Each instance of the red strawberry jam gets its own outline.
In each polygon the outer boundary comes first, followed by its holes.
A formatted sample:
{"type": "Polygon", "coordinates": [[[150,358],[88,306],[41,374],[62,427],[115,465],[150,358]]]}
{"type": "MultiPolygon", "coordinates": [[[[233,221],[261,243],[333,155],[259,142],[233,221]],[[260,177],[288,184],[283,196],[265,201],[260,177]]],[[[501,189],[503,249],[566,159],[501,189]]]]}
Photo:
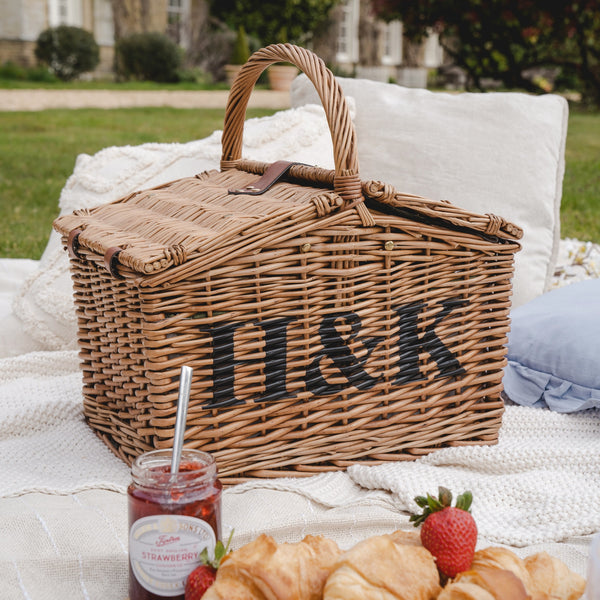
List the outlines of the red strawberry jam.
{"type": "Polygon", "coordinates": [[[146,453],[138,457],[132,466],[132,482],[128,489],[129,527],[129,600],[156,600],[166,598],[183,600],[186,578],[200,563],[199,555],[204,548],[208,548],[209,556],[213,554],[216,542],[221,536],[221,498],[222,486],[217,477],[216,463],[211,455],[200,451],[183,449],[179,472],[173,475],[170,470],[171,450],[157,450],[146,453]]]}

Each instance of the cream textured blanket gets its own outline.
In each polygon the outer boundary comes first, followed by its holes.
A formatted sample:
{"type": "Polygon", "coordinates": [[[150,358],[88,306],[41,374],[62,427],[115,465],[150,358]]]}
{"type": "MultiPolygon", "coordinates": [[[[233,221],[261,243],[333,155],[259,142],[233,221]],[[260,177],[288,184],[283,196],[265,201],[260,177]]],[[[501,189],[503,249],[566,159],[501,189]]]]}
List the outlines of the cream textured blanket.
{"type": "MultiPolygon", "coordinates": [[[[305,534],[324,534],[346,548],[369,536],[411,527],[407,516],[415,507],[412,497],[444,484],[457,491],[469,488],[476,494],[473,510],[480,527],[480,547],[503,542],[523,557],[545,549],[585,576],[592,533],[600,530],[600,414],[596,410],[567,415],[508,405],[498,446],[444,449],[411,463],[392,463],[377,467],[358,467],[301,480],[257,481],[226,489],[223,500],[223,523],[226,532],[235,528],[235,547],[266,531],[280,541],[296,541],[305,534]]],[[[106,448],[83,421],[81,383],[76,350],[34,352],[0,360],[0,597],[7,600],[81,598],[125,599],[127,592],[127,504],[125,490],[130,478],[129,469],[106,448]]],[[[595,275],[600,264],[598,246],[569,240],[562,243],[555,287],[595,275]]]]}
{"type": "MultiPolygon", "coordinates": [[[[368,502],[369,496],[364,489],[382,490],[392,493],[391,501],[398,510],[409,512],[417,507],[412,503],[415,495],[436,491],[439,484],[458,491],[471,488],[476,498],[473,509],[483,536],[496,542],[518,546],[559,541],[567,537],[590,534],[600,530],[600,411],[593,410],[569,415],[553,413],[547,410],[507,406],[499,443],[493,446],[468,446],[443,449],[412,462],[390,463],[375,467],[353,466],[344,475],[343,486],[338,478],[333,484],[331,477],[261,481],[245,486],[293,491],[326,506],[341,506],[355,501],[358,496],[368,502]]],[[[0,495],[7,496],[40,491],[65,494],[96,488],[124,491],[129,481],[128,468],[103,445],[83,420],[80,376],[75,352],[41,352],[4,360],[0,373],[0,495]]]]}
{"type": "Polygon", "coordinates": [[[560,540],[570,536],[590,534],[600,529],[600,506],[597,499],[600,486],[600,411],[595,410],[567,416],[540,409],[508,406],[504,417],[498,445],[479,447],[468,446],[443,449],[411,463],[390,463],[375,467],[352,466],[347,470],[351,478],[365,488],[390,490],[399,509],[411,511],[415,507],[413,498],[425,490],[436,490],[439,484],[458,491],[470,488],[475,498],[473,509],[480,533],[492,542],[521,546],[560,540]]]}
{"type": "MultiPolygon", "coordinates": [[[[127,593],[127,511],[125,490],[130,480],[129,468],[111,453],[84,422],[75,335],[75,324],[67,259],[54,233],[38,268],[14,294],[11,328],[0,330],[0,383],[0,599],[125,598],[127,593]],[[22,327],[29,337],[26,341],[11,334],[22,327]]],[[[225,490],[223,517],[225,530],[235,529],[235,547],[266,531],[280,541],[296,541],[306,533],[329,535],[345,548],[367,536],[410,527],[407,514],[415,508],[412,497],[445,485],[457,492],[469,488],[476,494],[473,510],[480,527],[480,545],[503,543],[523,555],[544,549],[565,560],[570,567],[585,575],[590,534],[600,530],[600,411],[563,415],[541,410],[508,405],[498,446],[443,449],[412,463],[392,463],[377,467],[359,467],[304,479],[259,480],[225,490]]],[[[109,201],[130,191],[217,166],[220,149],[219,133],[188,145],[151,145],[106,149],[94,157],[80,156],[75,172],[63,191],[60,208],[64,212],[109,201]]],[[[284,157],[328,167],[332,159],[330,134],[320,108],[312,106],[273,116],[271,121],[248,121],[243,138],[249,157],[269,161],[284,157]]],[[[600,275],[600,245],[562,240],[553,287],[600,275]]]]}
{"type": "MultiPolygon", "coordinates": [[[[416,507],[412,497],[443,484],[457,491],[469,488],[476,494],[473,509],[480,531],[479,546],[506,544],[523,557],[544,550],[563,560],[569,567],[585,576],[591,535],[600,529],[600,413],[595,410],[566,416],[541,409],[507,406],[499,443],[495,446],[447,448],[411,463],[391,463],[376,467],[361,467],[299,479],[258,480],[226,489],[223,499],[223,522],[225,533],[235,529],[234,546],[238,547],[265,531],[280,541],[296,541],[307,534],[324,534],[346,548],[371,535],[412,528],[407,518],[416,507]]],[[[0,540],[0,597],[10,599],[97,598],[123,600],[127,593],[127,500],[124,492],[129,481],[129,469],[105,447],[83,421],[80,377],[75,351],[35,353],[0,361],[0,540]]]]}

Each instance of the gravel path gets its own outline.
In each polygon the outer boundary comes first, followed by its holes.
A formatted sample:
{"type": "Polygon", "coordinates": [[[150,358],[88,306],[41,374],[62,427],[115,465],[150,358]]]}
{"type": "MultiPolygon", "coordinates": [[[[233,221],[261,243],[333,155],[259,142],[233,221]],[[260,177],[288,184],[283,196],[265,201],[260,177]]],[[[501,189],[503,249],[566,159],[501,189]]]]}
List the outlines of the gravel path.
{"type": "MultiPolygon", "coordinates": [[[[74,90],[18,89],[0,90],[0,111],[35,111],[56,108],[114,108],[160,106],[169,106],[177,108],[225,108],[229,90],[209,91],[177,91],[169,90],[147,91],[91,90],[74,90]]],[[[248,107],[275,109],[284,109],[290,106],[289,93],[266,90],[253,90],[248,107]]]]}

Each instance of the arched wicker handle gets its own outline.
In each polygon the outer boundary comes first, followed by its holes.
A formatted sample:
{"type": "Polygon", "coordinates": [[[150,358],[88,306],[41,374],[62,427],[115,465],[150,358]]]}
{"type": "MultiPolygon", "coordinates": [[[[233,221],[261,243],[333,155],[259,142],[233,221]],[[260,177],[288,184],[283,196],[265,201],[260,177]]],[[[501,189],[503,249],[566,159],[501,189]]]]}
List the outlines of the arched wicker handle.
{"type": "Polygon", "coordinates": [[[279,62],[291,62],[307,75],[315,87],[323,105],[332,137],[335,168],[334,190],[347,202],[357,202],[362,200],[361,184],[359,179],[356,135],[345,98],[338,82],[322,60],[312,52],[292,44],[275,44],[264,48],[254,53],[240,71],[232,86],[227,103],[222,141],[221,169],[233,168],[237,160],[241,158],[244,121],[250,95],[260,75],[269,65],[279,62]]]}

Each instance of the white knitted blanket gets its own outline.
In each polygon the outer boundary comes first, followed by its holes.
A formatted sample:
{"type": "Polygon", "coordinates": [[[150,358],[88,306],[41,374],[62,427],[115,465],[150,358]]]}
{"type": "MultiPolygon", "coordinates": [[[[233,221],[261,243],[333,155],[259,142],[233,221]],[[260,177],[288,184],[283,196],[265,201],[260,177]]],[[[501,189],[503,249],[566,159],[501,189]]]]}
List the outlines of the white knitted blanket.
{"type": "Polygon", "coordinates": [[[443,449],[415,461],[390,463],[375,467],[352,466],[347,470],[351,478],[365,488],[390,490],[399,509],[415,512],[414,497],[428,491],[437,492],[437,486],[442,485],[458,492],[470,489],[474,496],[473,512],[481,535],[493,542],[521,546],[564,539],[570,536],[589,534],[600,530],[600,507],[598,491],[600,487],[600,411],[595,410],[568,415],[518,406],[508,406],[502,424],[499,443],[494,446],[467,446],[443,449]]]}
{"type": "MultiPolygon", "coordinates": [[[[345,506],[362,497],[365,502],[380,501],[380,496],[366,490],[384,490],[392,493],[387,499],[402,511],[413,512],[416,508],[414,495],[437,491],[438,484],[456,491],[471,489],[475,497],[473,509],[483,537],[495,542],[518,546],[562,540],[570,536],[586,535],[600,530],[600,410],[567,415],[516,406],[507,406],[499,442],[496,446],[459,447],[440,450],[413,462],[390,463],[375,467],[353,466],[343,474],[330,474],[304,480],[284,479],[244,484],[246,488],[265,488],[294,491],[326,506],[345,506]]],[[[85,423],[82,414],[81,377],[78,369],[76,351],[34,353],[0,361],[0,497],[39,491],[63,494],[94,488],[124,491],[129,481],[129,469],[108,450],[85,423]]]]}
{"type": "Polygon", "coordinates": [[[57,351],[53,352],[36,352],[0,360],[0,483],[0,496],[11,496],[33,491],[37,492],[66,493],[98,487],[107,489],[124,490],[129,482],[129,471],[127,466],[111,452],[86,424],[83,417],[82,379],[76,351],[57,351]]]}
{"type": "MultiPolygon", "coordinates": [[[[345,508],[355,512],[355,506],[393,505],[402,515],[415,510],[414,495],[436,491],[440,484],[458,492],[470,488],[476,497],[473,508],[483,537],[493,542],[517,546],[557,542],[573,536],[587,535],[600,530],[600,411],[588,411],[570,415],[516,406],[507,406],[498,445],[485,447],[462,447],[443,449],[411,463],[391,463],[376,467],[354,466],[347,471],[298,480],[258,481],[231,489],[232,497],[249,490],[274,490],[289,491],[325,507],[345,508]]],[[[130,480],[129,468],[113,455],[84,422],[82,410],[81,377],[76,350],[33,352],[0,360],[0,497],[12,497],[31,492],[67,494],[93,489],[124,491],[130,480]]],[[[553,288],[598,275],[600,251],[598,245],[569,240],[562,240],[553,288]]]]}
{"type": "MultiPolygon", "coordinates": [[[[358,516],[358,507],[392,506],[404,516],[416,508],[413,497],[444,485],[458,492],[468,488],[475,493],[474,511],[484,539],[516,546],[555,542],[600,530],[600,415],[594,411],[570,415],[553,414],[546,410],[508,406],[498,446],[444,449],[411,463],[392,463],[377,467],[354,467],[345,471],[299,480],[256,481],[228,491],[229,499],[275,490],[295,492],[290,495],[327,507],[345,509],[358,516]]],[[[85,423],[82,412],[81,377],[75,345],[75,324],[67,260],[54,233],[41,262],[44,268],[31,276],[15,296],[14,307],[35,347],[45,350],[0,359],[0,497],[18,497],[30,492],[65,494],[102,489],[123,492],[130,481],[129,468],[112,454],[85,423]]],[[[68,182],[61,197],[61,210],[70,212],[84,200],[100,204],[139,187],[157,184],[156,176],[177,178],[202,161],[203,169],[217,164],[220,148],[218,134],[199,142],[183,146],[147,145],[133,149],[123,148],[107,149],[95,157],[79,157],[76,177],[68,182]]],[[[246,125],[244,141],[252,157],[266,161],[289,156],[280,149],[280,132],[286,130],[287,152],[304,163],[303,152],[325,167],[332,157],[330,135],[319,107],[308,107],[271,118],[270,126],[250,120],[246,125]]],[[[553,288],[600,274],[600,245],[563,239],[553,288]]],[[[255,534],[264,526],[265,514],[261,509],[255,534]]],[[[292,510],[281,516],[289,529],[292,510]]],[[[14,340],[2,338],[0,346],[10,347],[14,340]]],[[[331,525],[332,513],[326,513],[327,527],[331,525]]],[[[253,531],[244,512],[248,534],[253,531]]]]}

